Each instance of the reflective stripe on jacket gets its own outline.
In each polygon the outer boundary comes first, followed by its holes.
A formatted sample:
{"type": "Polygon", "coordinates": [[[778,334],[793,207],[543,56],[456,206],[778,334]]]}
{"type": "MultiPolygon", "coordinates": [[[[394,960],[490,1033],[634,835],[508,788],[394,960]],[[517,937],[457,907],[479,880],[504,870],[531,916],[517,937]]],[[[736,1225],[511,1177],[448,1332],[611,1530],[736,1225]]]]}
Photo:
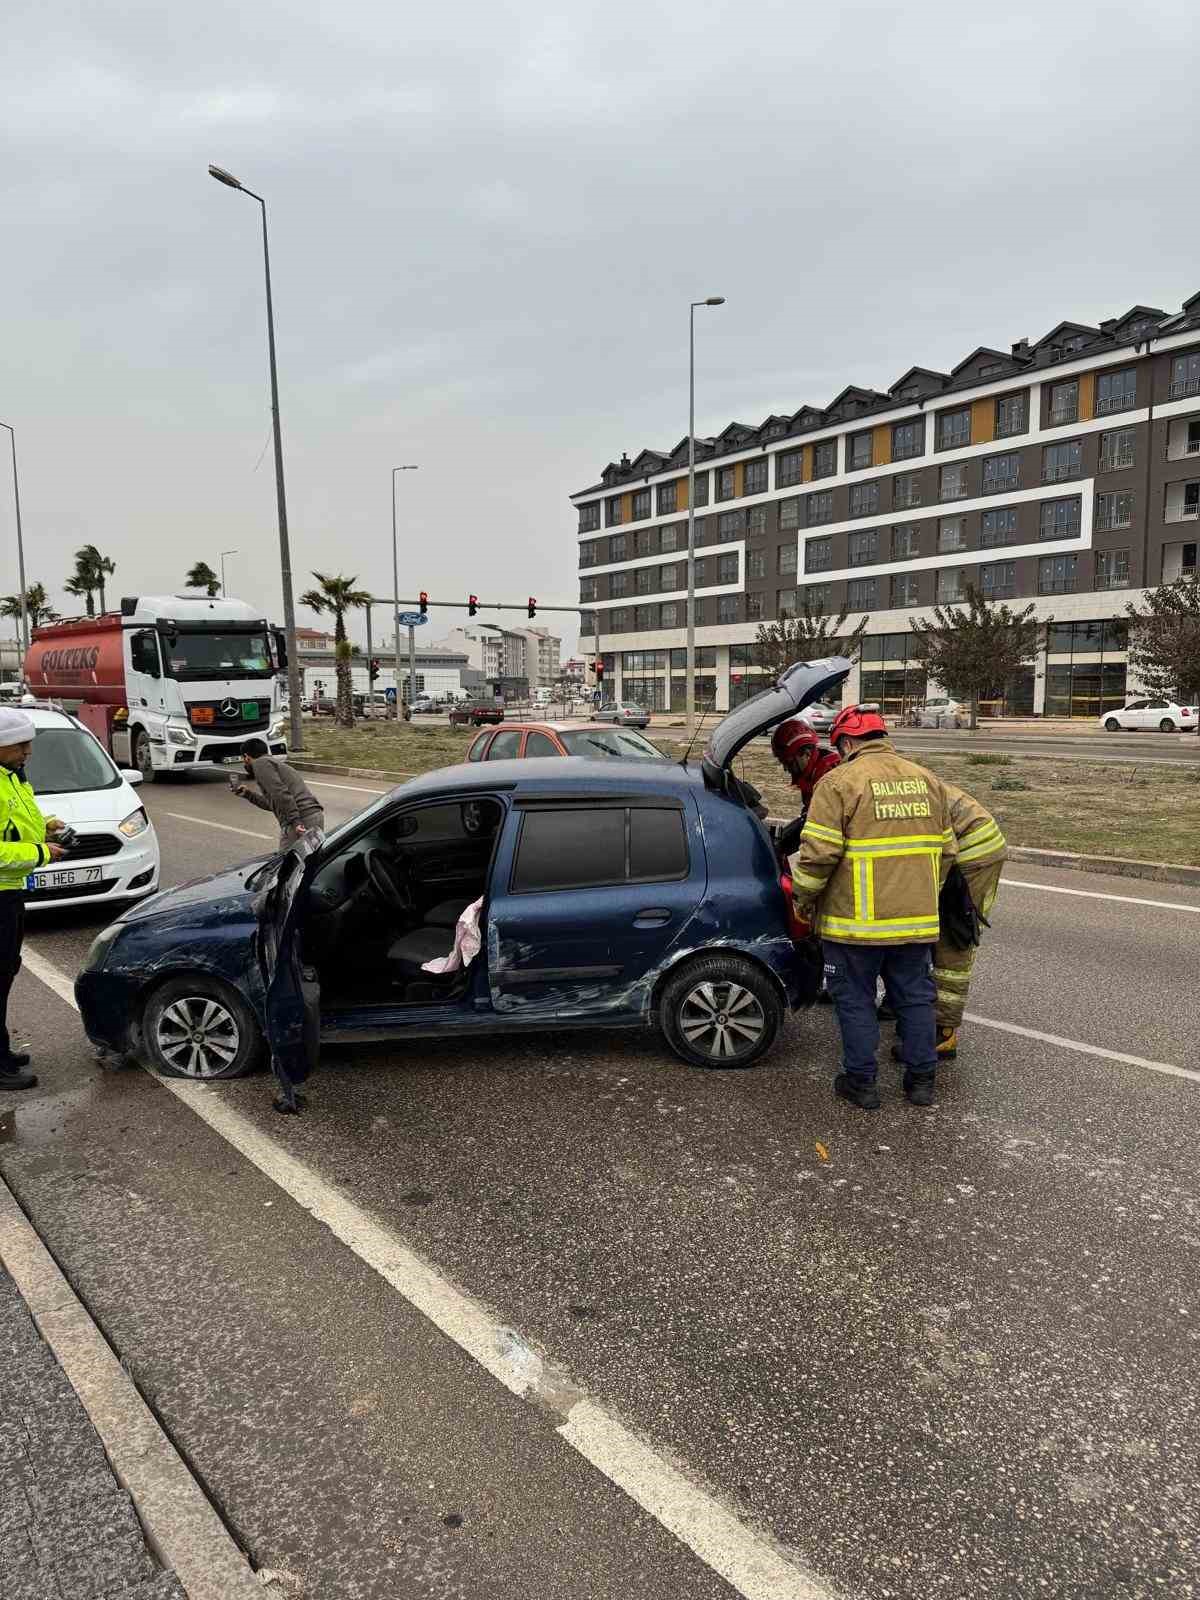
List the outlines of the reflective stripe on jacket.
{"type": "Polygon", "coordinates": [[[0,892],[22,891],[31,872],[48,864],[51,858],[46,843],[45,820],[37,804],[33,788],[22,775],[0,766],[0,892]]]}
{"type": "Polygon", "coordinates": [[[1006,841],[993,816],[974,798],[952,784],[943,783],[950,806],[950,819],[958,846],[957,863],[970,883],[972,871],[1001,862],[1005,859],[1006,841]]]}
{"type": "Polygon", "coordinates": [[[789,863],[798,908],[819,900],[815,931],[832,942],[881,944],[937,941],[939,933],[938,894],[957,852],[947,790],[937,777],[899,756],[886,738],[865,745],[817,785],[798,850],[789,863]]]}

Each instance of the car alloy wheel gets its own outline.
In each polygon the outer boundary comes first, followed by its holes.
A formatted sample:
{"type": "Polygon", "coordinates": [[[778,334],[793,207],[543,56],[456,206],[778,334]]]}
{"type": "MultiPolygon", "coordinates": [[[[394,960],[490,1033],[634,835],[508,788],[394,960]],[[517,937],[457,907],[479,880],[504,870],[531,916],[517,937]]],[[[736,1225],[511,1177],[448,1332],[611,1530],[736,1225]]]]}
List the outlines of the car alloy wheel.
{"type": "Polygon", "coordinates": [[[199,1079],[217,1077],[236,1060],[241,1044],[241,1034],[236,1018],[221,1002],[209,996],[185,996],[175,1000],[163,1010],[155,1024],[155,1043],[162,1060],[181,1076],[199,1079]]]}
{"type": "Polygon", "coordinates": [[[1105,720],[1104,725],[1106,731],[1111,732],[1115,732],[1120,731],[1120,723],[1116,718],[1110,717],[1105,720]]]}
{"type": "Polygon", "coordinates": [[[1176,726],[1173,720],[1168,717],[1160,720],[1159,727],[1160,731],[1164,733],[1174,733],[1176,730],[1176,726]]]}
{"type": "Polygon", "coordinates": [[[692,1048],[718,1061],[734,1059],[757,1046],[767,1027],[766,1017],[760,1001],[750,990],[735,982],[717,983],[702,980],[690,991],[680,1008],[678,1025],[681,1035],[692,1048]]]}

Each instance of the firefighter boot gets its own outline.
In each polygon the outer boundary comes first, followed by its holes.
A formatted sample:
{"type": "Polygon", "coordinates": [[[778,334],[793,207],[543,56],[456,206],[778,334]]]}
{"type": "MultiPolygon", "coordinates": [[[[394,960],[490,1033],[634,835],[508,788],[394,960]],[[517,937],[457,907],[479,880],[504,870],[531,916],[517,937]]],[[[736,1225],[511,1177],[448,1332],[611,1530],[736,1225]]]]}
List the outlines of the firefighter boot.
{"type": "Polygon", "coordinates": [[[38,1083],[37,1075],[24,1070],[19,1056],[0,1061],[0,1091],[9,1090],[21,1090],[36,1087],[38,1083]]]}
{"type": "Polygon", "coordinates": [[[937,1028],[937,1035],[936,1052],[939,1061],[954,1060],[957,1055],[957,1028],[939,1024],[937,1028]]]}
{"type": "Polygon", "coordinates": [[[934,1105],[934,1094],[935,1076],[933,1072],[917,1073],[906,1069],[903,1080],[903,1087],[906,1098],[915,1106],[928,1107],[934,1105]]]}
{"type": "Polygon", "coordinates": [[[881,1104],[876,1081],[842,1073],[835,1076],[834,1087],[836,1094],[858,1108],[864,1110],[878,1110],[881,1104]]]}

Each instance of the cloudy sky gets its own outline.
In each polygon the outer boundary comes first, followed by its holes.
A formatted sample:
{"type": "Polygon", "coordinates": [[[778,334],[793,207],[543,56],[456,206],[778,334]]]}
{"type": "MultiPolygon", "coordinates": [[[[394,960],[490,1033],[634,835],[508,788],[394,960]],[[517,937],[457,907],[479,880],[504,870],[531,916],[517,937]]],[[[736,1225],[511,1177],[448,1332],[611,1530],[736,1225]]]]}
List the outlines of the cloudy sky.
{"type": "MultiPolygon", "coordinates": [[[[313,567],[355,574],[376,593],[390,592],[390,467],[419,462],[399,480],[402,593],[575,600],[574,517],[566,499],[625,449],[670,446],[687,430],[687,302],[717,292],[729,300],[700,324],[698,431],[828,400],[847,381],[886,388],[912,362],[945,369],[978,344],[1038,337],[1062,317],[1092,322],[1139,301],[1171,310],[1200,286],[1194,95],[1200,27],[1196,0],[986,5],[967,0],[812,7],[759,0],[564,0],[554,8],[522,0],[421,7],[373,1],[8,0],[0,74],[4,247],[0,262],[0,416],[17,424],[28,571],[58,598],[77,545],[91,540],[117,561],[116,592],[177,590],[190,563],[230,548],[229,591],[280,611],[258,207],[206,176],[210,160],[230,169],[269,199],[286,471],[297,591],[313,567]]],[[[0,466],[0,593],[17,588],[10,484],[0,466]]]]}

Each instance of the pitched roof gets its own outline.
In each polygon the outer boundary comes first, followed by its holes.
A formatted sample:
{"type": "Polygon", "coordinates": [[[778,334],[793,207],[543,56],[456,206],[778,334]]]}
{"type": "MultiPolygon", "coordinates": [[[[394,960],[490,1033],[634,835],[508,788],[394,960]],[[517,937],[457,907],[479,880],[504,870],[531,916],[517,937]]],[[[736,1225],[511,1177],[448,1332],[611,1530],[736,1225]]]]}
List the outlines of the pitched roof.
{"type": "Polygon", "coordinates": [[[943,388],[949,379],[947,374],[919,366],[912,366],[891,385],[888,392],[894,398],[900,390],[918,380],[929,380],[921,385],[928,393],[943,388]]]}
{"type": "Polygon", "coordinates": [[[951,369],[950,378],[954,379],[980,358],[986,357],[993,361],[1003,362],[1008,368],[1017,365],[1011,354],[989,347],[977,347],[977,348],[951,369]]]}

